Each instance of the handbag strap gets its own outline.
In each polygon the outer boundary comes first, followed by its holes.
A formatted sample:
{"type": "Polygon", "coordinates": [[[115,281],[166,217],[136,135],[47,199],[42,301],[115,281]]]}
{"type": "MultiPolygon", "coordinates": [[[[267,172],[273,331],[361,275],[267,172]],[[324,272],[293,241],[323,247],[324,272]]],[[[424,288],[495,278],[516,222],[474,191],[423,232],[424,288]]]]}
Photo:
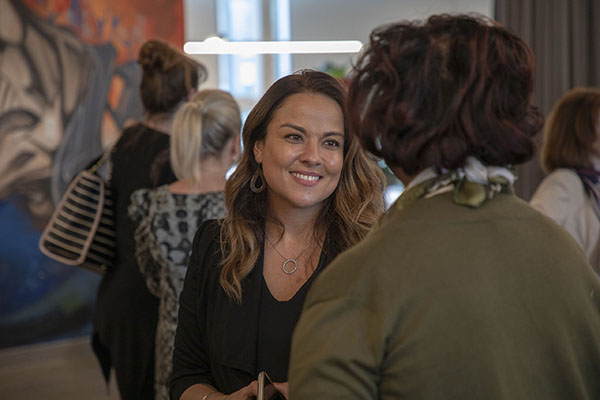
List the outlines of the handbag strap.
{"type": "Polygon", "coordinates": [[[111,147],[105,150],[102,155],[87,171],[93,174],[95,174],[98,169],[107,161],[111,154],[114,150],[114,146],[111,146],[111,147]]]}

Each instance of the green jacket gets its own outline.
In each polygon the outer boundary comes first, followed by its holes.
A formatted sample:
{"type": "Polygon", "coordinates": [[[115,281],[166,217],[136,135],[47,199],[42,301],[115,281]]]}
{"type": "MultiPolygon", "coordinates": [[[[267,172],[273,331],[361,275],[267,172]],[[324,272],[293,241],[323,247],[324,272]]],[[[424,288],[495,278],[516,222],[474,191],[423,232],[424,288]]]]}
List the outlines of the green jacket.
{"type": "Polygon", "coordinates": [[[420,199],[402,209],[393,208],[363,242],[338,257],[316,280],[309,293],[293,338],[290,372],[290,399],[487,399],[600,399],[600,284],[577,244],[567,232],[512,194],[500,194],[479,208],[471,208],[454,204],[450,192],[427,199],[420,199]]]}

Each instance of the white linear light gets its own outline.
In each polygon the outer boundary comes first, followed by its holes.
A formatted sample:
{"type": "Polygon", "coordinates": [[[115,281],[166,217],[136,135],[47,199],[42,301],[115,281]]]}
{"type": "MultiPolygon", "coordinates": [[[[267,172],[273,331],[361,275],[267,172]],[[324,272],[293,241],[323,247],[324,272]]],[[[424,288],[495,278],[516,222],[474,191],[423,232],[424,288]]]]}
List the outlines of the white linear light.
{"type": "Polygon", "coordinates": [[[210,37],[201,42],[186,42],[184,45],[184,51],[188,54],[303,54],[332,53],[358,53],[363,45],[360,41],[347,40],[343,41],[244,41],[230,42],[217,37],[210,37]]]}

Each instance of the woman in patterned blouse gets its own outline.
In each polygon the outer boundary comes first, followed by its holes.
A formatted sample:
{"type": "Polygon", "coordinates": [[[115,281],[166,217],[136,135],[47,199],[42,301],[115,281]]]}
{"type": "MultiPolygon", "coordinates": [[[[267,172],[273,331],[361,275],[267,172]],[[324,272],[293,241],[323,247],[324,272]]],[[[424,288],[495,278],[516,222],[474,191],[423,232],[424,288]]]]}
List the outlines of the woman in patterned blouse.
{"type": "Polygon", "coordinates": [[[132,193],[129,215],[138,225],[135,233],[136,247],[136,256],[149,290],[160,300],[155,352],[155,391],[157,400],[169,400],[167,385],[171,369],[174,335],[177,324],[178,300],[182,287],[196,228],[204,220],[224,217],[225,212],[224,191],[227,170],[235,163],[240,151],[239,135],[241,126],[240,109],[230,93],[218,90],[203,90],[196,95],[193,101],[183,106],[175,116],[171,141],[171,164],[178,181],[152,190],[142,189],[132,193]]]}

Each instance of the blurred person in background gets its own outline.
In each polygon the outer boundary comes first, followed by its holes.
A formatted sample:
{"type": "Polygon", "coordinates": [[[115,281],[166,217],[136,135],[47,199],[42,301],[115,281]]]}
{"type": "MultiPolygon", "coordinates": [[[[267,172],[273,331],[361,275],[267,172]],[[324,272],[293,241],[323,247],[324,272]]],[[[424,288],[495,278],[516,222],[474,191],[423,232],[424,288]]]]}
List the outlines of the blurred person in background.
{"type": "Polygon", "coordinates": [[[425,21],[403,22],[377,28],[354,70],[349,89],[348,108],[351,129],[369,151],[383,158],[407,188],[365,240],[340,256],[316,279],[308,295],[293,337],[290,365],[290,398],[295,399],[600,399],[600,283],[570,235],[516,196],[511,186],[516,178],[511,167],[530,159],[535,152],[534,137],[543,124],[542,116],[531,103],[534,83],[534,61],[532,52],[523,40],[493,21],[483,17],[438,15],[425,21]]]}
{"type": "Polygon", "coordinates": [[[555,105],[546,123],[541,158],[543,169],[549,174],[539,185],[530,202],[532,206],[554,220],[572,235],[584,252],[597,274],[600,274],[600,89],[579,87],[568,91],[555,105]]]}
{"type": "Polygon", "coordinates": [[[129,215],[137,226],[135,231],[136,253],[137,261],[149,291],[159,299],[159,316],[156,338],[155,392],[157,400],[168,400],[168,379],[171,371],[174,336],[177,323],[178,299],[181,292],[195,233],[200,223],[208,219],[222,218],[225,214],[224,191],[227,171],[232,167],[240,152],[240,140],[241,120],[239,106],[229,93],[219,90],[202,90],[196,94],[192,102],[183,105],[174,118],[171,138],[170,157],[172,168],[178,180],[170,185],[164,185],[154,189],[140,189],[132,194],[129,215]]]}
{"type": "Polygon", "coordinates": [[[142,101],[146,114],[143,122],[130,126],[123,131],[111,154],[112,174],[110,181],[115,207],[115,219],[117,254],[114,264],[103,277],[99,287],[94,318],[94,330],[92,344],[101,365],[105,378],[109,379],[111,367],[114,368],[121,399],[154,399],[154,349],[159,300],[148,290],[135,257],[134,224],[128,217],[127,211],[132,193],[141,188],[153,188],[174,182],[176,178],[169,164],[169,142],[173,115],[182,104],[192,98],[198,86],[207,77],[205,68],[165,42],[151,39],[141,47],[138,60],[143,72],[140,88],[142,101]]]}
{"type": "Polygon", "coordinates": [[[307,292],[316,277],[336,255],[362,239],[383,211],[383,175],[375,161],[362,150],[356,140],[348,136],[345,108],[345,92],[339,81],[324,72],[306,70],[281,78],[273,84],[250,112],[243,128],[243,151],[240,163],[225,185],[226,215],[222,222],[209,221],[201,225],[194,241],[192,254],[180,300],[179,319],[176,333],[170,394],[173,400],[253,399],[257,394],[256,376],[265,370],[281,392],[287,397],[287,375],[291,337],[307,292]]]}

